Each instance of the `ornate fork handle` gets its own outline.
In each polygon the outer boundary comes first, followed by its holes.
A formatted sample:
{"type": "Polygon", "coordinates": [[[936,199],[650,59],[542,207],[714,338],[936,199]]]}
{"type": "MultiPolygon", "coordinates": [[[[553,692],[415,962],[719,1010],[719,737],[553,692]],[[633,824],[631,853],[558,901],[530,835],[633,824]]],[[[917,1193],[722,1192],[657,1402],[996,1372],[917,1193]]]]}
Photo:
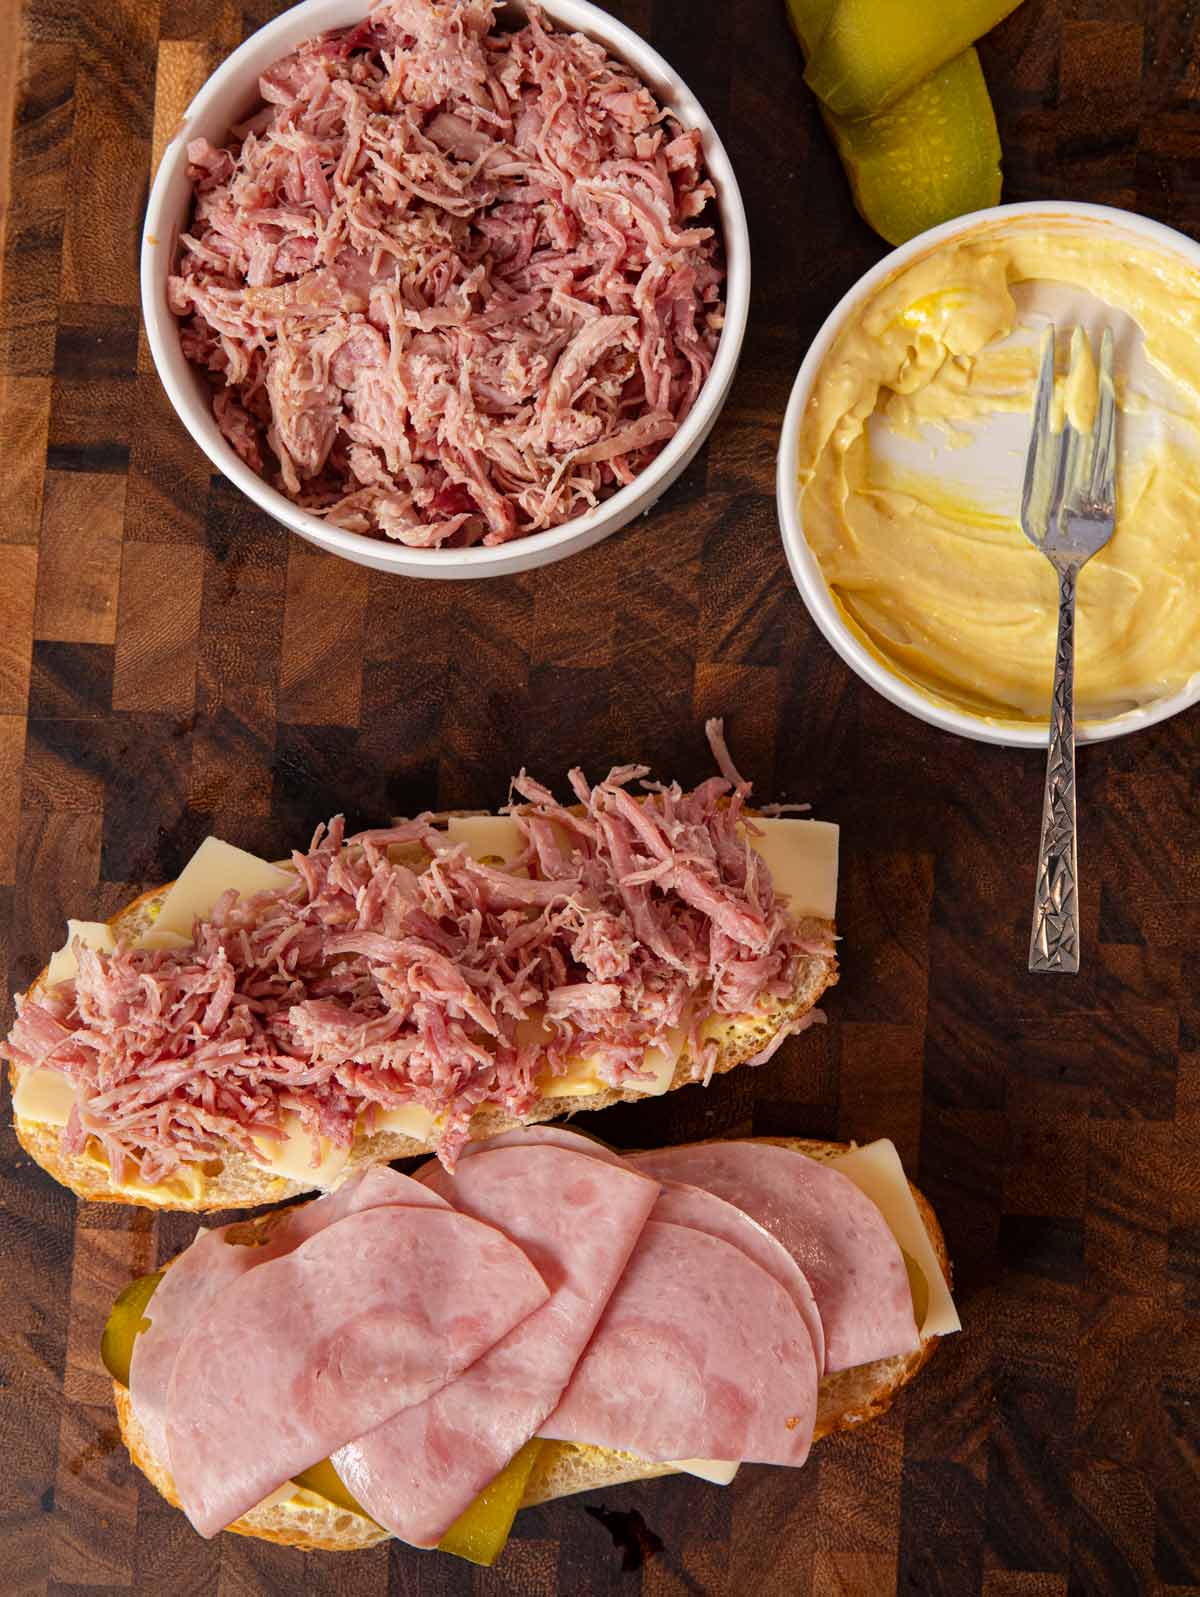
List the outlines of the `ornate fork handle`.
{"type": "Polygon", "coordinates": [[[1042,823],[1029,960],[1030,972],[1079,972],[1079,923],[1076,885],[1077,865],[1074,720],[1073,705],[1075,598],[1079,563],[1070,563],[1059,568],[1059,618],[1042,823]]]}

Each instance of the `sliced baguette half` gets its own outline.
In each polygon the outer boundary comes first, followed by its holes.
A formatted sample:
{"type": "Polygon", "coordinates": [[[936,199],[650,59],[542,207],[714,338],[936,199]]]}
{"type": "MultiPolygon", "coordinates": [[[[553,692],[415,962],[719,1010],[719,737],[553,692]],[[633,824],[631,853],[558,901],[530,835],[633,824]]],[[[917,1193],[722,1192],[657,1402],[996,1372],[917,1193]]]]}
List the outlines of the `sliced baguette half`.
{"type": "MultiPolygon", "coordinates": [[[[289,1498],[277,1493],[227,1528],[233,1532],[281,1544],[317,1550],[354,1551],[391,1538],[374,1521],[329,1502],[313,1492],[298,1487],[289,1498]]],[[[924,1336],[915,1351],[826,1376],[820,1384],[815,1440],[859,1426],[886,1412],[902,1388],[912,1381],[933,1354],[940,1337],[924,1336]]],[[[574,1494],[680,1473],[668,1464],[649,1462],[626,1452],[562,1442],[546,1442],[530,1476],[521,1506],[531,1506],[574,1494]]],[[[170,1504],[180,1506],[167,1464],[152,1456],[125,1387],[114,1381],[113,1390],[121,1435],[132,1460],[170,1504]]],[[[952,1271],[941,1226],[924,1195],[910,1183],[910,1189],[948,1287],[952,1284],[952,1271]]],[[[788,1138],[749,1139],[789,1147],[824,1162],[848,1151],[851,1144],[788,1138]]],[[[283,1211],[276,1210],[246,1224],[265,1234],[283,1211]]]]}
{"type": "MultiPolygon", "coordinates": [[[[60,1145],[60,1128],[14,1115],[15,1132],[24,1150],[52,1176],[83,1199],[198,1212],[243,1208],[283,1202],[319,1189],[320,1182],[283,1177],[264,1168],[242,1150],[230,1144],[219,1155],[160,1185],[116,1184],[98,1144],[92,1143],[82,1156],[66,1155],[60,1145]]],[[[804,1018],[839,977],[835,955],[813,954],[805,958],[796,990],[788,1001],[753,1016],[736,1017],[723,1024],[714,1074],[723,1074],[757,1056],[781,1030],[804,1018]]],[[[570,1096],[541,1097],[520,1120],[497,1108],[482,1105],[472,1119],[472,1140],[482,1140],[509,1129],[643,1099],[645,1095],[628,1089],[609,1088],[570,1096]]],[[[420,1156],[433,1152],[433,1144],[393,1130],[359,1134],[339,1179],[357,1166],[420,1156]]],[[[172,883],[141,895],[108,922],[115,936],[132,942],[150,927],[172,883]]],[[[807,936],[833,944],[833,922],[808,917],[798,922],[807,936]]],[[[693,1084],[692,1062],[685,1048],[676,1065],[669,1092],[693,1084]]],[[[47,969],[43,969],[25,995],[34,998],[46,985],[47,969]]],[[[10,1088],[16,1093],[17,1067],[9,1060],[10,1088]]]]}

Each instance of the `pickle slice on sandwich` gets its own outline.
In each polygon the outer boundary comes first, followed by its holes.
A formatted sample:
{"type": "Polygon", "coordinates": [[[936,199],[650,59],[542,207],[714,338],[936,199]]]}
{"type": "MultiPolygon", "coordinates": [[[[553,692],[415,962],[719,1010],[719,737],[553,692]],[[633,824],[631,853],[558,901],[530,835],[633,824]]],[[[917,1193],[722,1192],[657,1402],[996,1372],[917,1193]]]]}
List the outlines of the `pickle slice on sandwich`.
{"type": "Polygon", "coordinates": [[[103,1332],[100,1345],[101,1359],[112,1378],[123,1386],[128,1387],[131,1361],[136,1335],[147,1326],[146,1309],[165,1272],[161,1270],[138,1278],[125,1287],[114,1303],[103,1332]]]}
{"type": "Polygon", "coordinates": [[[503,1550],[543,1443],[535,1438],[524,1445],[509,1463],[475,1499],[446,1532],[438,1544],[439,1549],[484,1566],[492,1565],[503,1550]]]}

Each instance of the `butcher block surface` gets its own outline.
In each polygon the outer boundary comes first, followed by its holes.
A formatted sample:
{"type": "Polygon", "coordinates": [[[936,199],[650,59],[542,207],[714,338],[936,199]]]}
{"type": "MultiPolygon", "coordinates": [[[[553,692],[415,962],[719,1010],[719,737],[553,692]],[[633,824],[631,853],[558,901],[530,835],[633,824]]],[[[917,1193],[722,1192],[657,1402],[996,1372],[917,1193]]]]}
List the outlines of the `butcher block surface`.
{"type": "MultiPolygon", "coordinates": [[[[96,1344],[114,1295],[193,1237],[196,1219],[75,1201],[20,1153],[4,1103],[0,1173],[0,1593],[23,1594],[439,1594],[859,1597],[1186,1597],[1200,1593],[1200,952],[1196,713],[1080,753],[1083,974],[1073,979],[1025,973],[1043,756],[959,741],[909,718],[852,677],[814,629],[789,579],[775,521],[773,458],[789,385],[811,337],[839,296],[884,250],[855,214],[776,0],[614,0],[613,8],[678,67],[717,123],[742,182],[755,250],[752,317],[737,382],[707,448],[648,517],[584,555],[521,577],[460,585],[387,578],[318,553],[273,524],[208,467],[165,401],[138,322],[137,241],[152,164],[194,88],[274,6],[259,0],[26,0],[0,51],[0,162],[11,154],[0,318],[0,987],[22,990],[62,939],[65,917],[106,918],[142,889],[172,877],[207,833],[276,857],[339,810],[356,826],[431,807],[496,807],[520,765],[560,788],[573,762],[594,776],[631,759],[689,783],[710,773],[702,720],[719,713],[759,799],[800,800],[842,826],[841,983],[825,1000],[829,1023],[790,1040],[772,1063],[588,1122],[617,1145],[646,1146],[721,1133],[893,1139],[945,1226],[964,1326],[882,1421],[820,1445],[803,1472],[747,1466],[728,1490],[676,1476],[527,1510],[492,1572],[394,1545],[338,1559],[225,1536],[203,1543],[127,1462],[96,1344]]],[[[1067,197],[1129,206],[1200,237],[1200,18],[1172,0],[1029,0],[981,46],[1006,152],[1006,199],[1067,197]]]]}

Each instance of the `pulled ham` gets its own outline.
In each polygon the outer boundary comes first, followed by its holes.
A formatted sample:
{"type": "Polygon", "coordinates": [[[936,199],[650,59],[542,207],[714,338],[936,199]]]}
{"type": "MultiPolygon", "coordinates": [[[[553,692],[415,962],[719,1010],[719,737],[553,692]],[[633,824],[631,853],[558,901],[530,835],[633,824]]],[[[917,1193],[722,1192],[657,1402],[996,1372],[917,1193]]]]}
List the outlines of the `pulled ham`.
{"type": "Polygon", "coordinates": [[[168,290],[186,355],[211,378],[215,422],[242,460],[291,499],[342,527],[423,547],[503,543],[580,515],[633,478],[679,428],[708,373],[723,324],[716,236],[700,219],[715,191],[705,175],[698,132],[682,130],[641,82],[587,37],[552,30],[535,10],[516,33],[497,29],[491,0],[386,0],[361,25],[312,39],[261,76],[262,104],[220,150],[201,138],[188,146],[195,207],[168,290]]]}
{"type": "Polygon", "coordinates": [[[476,1107],[487,1101],[521,1117],[539,1098],[538,1078],[588,1056],[613,1086],[637,1086],[649,1050],[683,1027],[697,1080],[710,1076],[717,1045],[703,1039],[704,1021],[791,997],[803,958],[829,946],[788,914],[747,834],[742,809],[749,788],[730,763],[716,722],[709,733],[726,773],[693,789],[645,782],[647,767],[625,765],[592,787],[577,769],[569,777],[578,802],[568,809],[524,771],[514,779],[512,804],[525,849],[502,867],[475,861],[427,816],[346,839],[340,817],[319,829],[308,852],[293,854],[294,883],[249,899],[226,893],[184,948],[151,951],[122,944],[110,955],[76,945],[79,975],[22,1004],[7,1045],[15,1065],[59,1070],[76,1085],[80,1102],[63,1135],[69,1153],[97,1137],[117,1174],[133,1163],[147,1181],[163,1180],[181,1164],[216,1157],[228,1141],[255,1154],[254,1136],[277,1137],[289,1111],[313,1134],[345,1148],[379,1111],[417,1104],[443,1117],[439,1153],[451,1167],[476,1107]]]}

